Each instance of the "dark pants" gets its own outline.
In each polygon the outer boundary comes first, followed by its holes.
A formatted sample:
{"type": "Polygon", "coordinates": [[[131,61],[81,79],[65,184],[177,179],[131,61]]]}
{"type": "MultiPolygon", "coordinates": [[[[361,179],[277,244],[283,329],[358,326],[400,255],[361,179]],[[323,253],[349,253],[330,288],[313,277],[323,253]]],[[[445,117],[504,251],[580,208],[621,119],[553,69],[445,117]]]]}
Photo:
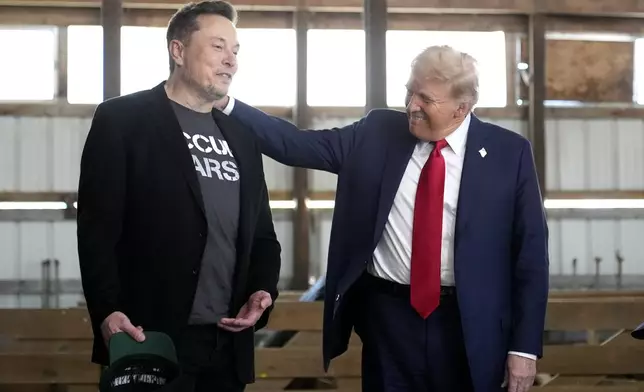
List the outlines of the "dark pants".
{"type": "Polygon", "coordinates": [[[207,326],[189,326],[176,345],[177,353],[182,370],[182,375],[180,379],[172,383],[171,391],[182,392],[243,392],[246,386],[238,380],[233,358],[234,353],[232,333],[220,329],[213,325],[207,326]]]}
{"type": "Polygon", "coordinates": [[[363,392],[469,392],[473,390],[464,344],[458,305],[455,290],[445,288],[439,307],[426,319],[422,319],[410,305],[409,287],[374,277],[367,274],[362,280],[356,308],[361,310],[361,317],[356,317],[355,328],[363,343],[362,366],[363,392]]]}

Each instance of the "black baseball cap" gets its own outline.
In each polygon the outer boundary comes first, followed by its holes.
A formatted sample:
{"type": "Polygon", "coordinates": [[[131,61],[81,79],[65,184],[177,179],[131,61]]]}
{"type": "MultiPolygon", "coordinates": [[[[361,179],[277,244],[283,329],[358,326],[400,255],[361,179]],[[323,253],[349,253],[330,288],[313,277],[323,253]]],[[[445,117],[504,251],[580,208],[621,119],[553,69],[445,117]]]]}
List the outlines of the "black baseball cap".
{"type": "Polygon", "coordinates": [[[644,340],[644,323],[642,323],[631,332],[631,336],[636,339],[640,340],[644,340]]]}
{"type": "Polygon", "coordinates": [[[109,366],[102,372],[99,388],[101,392],[143,392],[160,391],[179,378],[181,372],[174,345],[171,338],[164,333],[146,330],[144,342],[138,342],[127,333],[121,332],[114,334],[109,340],[109,366]]]}

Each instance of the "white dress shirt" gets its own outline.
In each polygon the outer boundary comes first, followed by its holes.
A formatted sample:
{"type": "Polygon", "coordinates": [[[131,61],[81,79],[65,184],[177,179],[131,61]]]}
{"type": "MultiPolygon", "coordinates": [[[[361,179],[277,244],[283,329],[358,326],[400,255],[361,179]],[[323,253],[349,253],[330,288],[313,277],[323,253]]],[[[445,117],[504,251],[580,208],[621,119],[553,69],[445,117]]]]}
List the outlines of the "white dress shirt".
{"type": "MultiPolygon", "coordinates": [[[[415,199],[418,182],[421,172],[433,149],[433,145],[428,142],[419,141],[416,145],[405,171],[398,189],[381,238],[373,254],[372,262],[368,267],[368,271],[376,276],[402,284],[410,285],[410,277],[413,223],[415,199]]],[[[441,262],[441,286],[454,286],[454,239],[457,205],[467,137],[471,117],[469,114],[460,126],[445,138],[448,144],[441,152],[445,161],[445,180],[442,231],[441,262]]]]}
{"type": "MultiPolygon", "coordinates": [[[[421,171],[433,149],[432,143],[419,141],[416,146],[409,162],[398,189],[381,238],[373,254],[372,261],[368,266],[368,272],[376,276],[399,283],[408,285],[410,281],[411,247],[415,198],[418,181],[421,171]]],[[[454,271],[454,239],[458,199],[468,131],[472,115],[468,115],[460,126],[446,138],[448,145],[441,151],[445,161],[446,173],[445,180],[441,261],[441,285],[448,286],[455,286],[454,271]]],[[[234,105],[234,100],[231,96],[228,103],[223,112],[228,115],[232,112],[234,105]]],[[[535,355],[510,351],[509,353],[537,360],[535,355]]]]}

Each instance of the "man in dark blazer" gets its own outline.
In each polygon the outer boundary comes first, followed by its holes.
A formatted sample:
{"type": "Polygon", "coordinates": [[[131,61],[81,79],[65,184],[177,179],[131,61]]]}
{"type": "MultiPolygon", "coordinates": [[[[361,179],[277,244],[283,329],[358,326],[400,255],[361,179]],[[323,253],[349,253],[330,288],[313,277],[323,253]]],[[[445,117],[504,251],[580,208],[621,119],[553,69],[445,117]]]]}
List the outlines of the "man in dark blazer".
{"type": "Polygon", "coordinates": [[[542,340],[549,284],[547,226],[530,143],[522,136],[479,119],[471,112],[478,99],[478,78],[474,59],[447,46],[426,48],[413,62],[406,101],[407,113],[390,110],[372,110],[365,117],[345,127],[318,131],[301,131],[287,121],[267,115],[243,103],[226,98],[216,103],[222,110],[251,128],[261,141],[263,153],[284,164],[338,173],[338,180],[326,278],[323,350],[324,367],[346,350],[353,326],[363,342],[363,387],[364,391],[453,392],[527,391],[533,384],[537,360],[542,354],[542,340]]]}
{"type": "Polygon", "coordinates": [[[83,287],[95,337],[93,362],[104,364],[108,362],[106,344],[112,334],[123,330],[141,342],[147,330],[168,333],[175,343],[184,375],[179,391],[241,391],[254,380],[254,331],[265,326],[277,294],[281,250],[275,234],[263,171],[261,150],[249,130],[212,107],[214,102],[224,96],[237,69],[236,57],[238,45],[235,27],[236,13],[230,4],[219,0],[186,5],[172,17],[167,34],[171,73],[167,81],[149,90],[105,101],[97,107],[82,156],[78,206],[78,247],[83,287]],[[242,320],[235,326],[225,325],[231,319],[242,320]]]}

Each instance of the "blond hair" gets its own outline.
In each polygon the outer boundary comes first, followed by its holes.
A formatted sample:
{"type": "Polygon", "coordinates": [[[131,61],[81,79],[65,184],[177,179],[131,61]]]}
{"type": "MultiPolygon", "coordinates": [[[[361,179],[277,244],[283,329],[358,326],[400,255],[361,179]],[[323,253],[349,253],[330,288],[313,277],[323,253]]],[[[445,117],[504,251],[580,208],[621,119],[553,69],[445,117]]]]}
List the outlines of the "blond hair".
{"type": "Polygon", "coordinates": [[[431,46],[425,49],[413,59],[411,67],[413,74],[418,77],[444,83],[451,87],[452,98],[468,103],[471,107],[475,106],[479,98],[479,81],[477,61],[471,55],[459,51],[447,45],[441,45],[439,46],[431,46]]]}

